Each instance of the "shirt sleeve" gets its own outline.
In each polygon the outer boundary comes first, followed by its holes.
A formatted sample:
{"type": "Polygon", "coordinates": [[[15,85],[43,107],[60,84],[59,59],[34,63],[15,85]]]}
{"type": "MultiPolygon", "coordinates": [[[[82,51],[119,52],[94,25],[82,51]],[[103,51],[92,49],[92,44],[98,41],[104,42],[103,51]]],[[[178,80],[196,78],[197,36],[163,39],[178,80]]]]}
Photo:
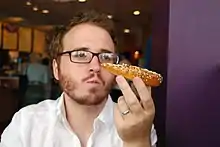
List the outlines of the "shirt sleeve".
{"type": "Polygon", "coordinates": [[[157,136],[156,131],[154,127],[154,126],[153,124],[151,131],[151,147],[156,147],[157,140],[157,136]]]}
{"type": "Polygon", "coordinates": [[[0,146],[1,147],[23,147],[21,137],[22,139],[21,135],[21,131],[20,133],[21,127],[21,118],[20,113],[17,112],[13,117],[11,122],[6,128],[3,133],[1,137],[0,146]]]}

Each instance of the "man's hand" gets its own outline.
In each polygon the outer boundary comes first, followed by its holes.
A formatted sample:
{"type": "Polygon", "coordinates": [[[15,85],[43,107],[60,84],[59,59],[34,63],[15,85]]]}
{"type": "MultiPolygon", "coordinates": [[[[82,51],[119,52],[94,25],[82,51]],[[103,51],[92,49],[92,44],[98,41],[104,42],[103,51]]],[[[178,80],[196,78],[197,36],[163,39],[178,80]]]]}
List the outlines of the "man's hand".
{"type": "Polygon", "coordinates": [[[133,82],[136,89],[140,98],[140,100],[138,100],[137,96],[136,96],[127,82],[124,77],[120,76],[116,76],[116,80],[123,94],[123,96],[119,97],[117,106],[115,109],[115,116],[114,116],[117,129],[118,133],[124,144],[124,147],[134,147],[132,146],[139,147],[150,147],[150,140],[151,130],[155,113],[155,109],[153,101],[151,97],[151,93],[150,88],[147,88],[143,81],[139,78],[138,77],[134,78],[133,82]]]}

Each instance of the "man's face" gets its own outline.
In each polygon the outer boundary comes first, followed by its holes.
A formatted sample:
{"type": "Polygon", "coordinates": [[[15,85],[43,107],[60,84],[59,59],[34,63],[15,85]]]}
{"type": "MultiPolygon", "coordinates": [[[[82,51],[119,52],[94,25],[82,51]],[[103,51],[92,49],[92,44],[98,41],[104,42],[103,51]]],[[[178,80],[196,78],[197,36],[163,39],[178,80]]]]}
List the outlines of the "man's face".
{"type": "MultiPolygon", "coordinates": [[[[112,86],[114,82],[115,76],[111,74],[102,68],[99,61],[97,56],[94,56],[90,63],[86,63],[80,64],[71,62],[68,54],[64,54],[66,55],[60,56],[60,63],[58,64],[54,60],[53,64],[54,74],[56,79],[59,80],[61,86],[66,94],[73,100],[80,104],[87,105],[97,105],[103,102],[107,97],[112,86]]],[[[95,53],[99,53],[105,51],[111,52],[115,52],[114,44],[110,36],[107,31],[99,27],[89,24],[81,24],[74,27],[64,36],[63,41],[63,51],[68,51],[75,50],[81,48],[86,48],[90,51],[95,53]]]]}

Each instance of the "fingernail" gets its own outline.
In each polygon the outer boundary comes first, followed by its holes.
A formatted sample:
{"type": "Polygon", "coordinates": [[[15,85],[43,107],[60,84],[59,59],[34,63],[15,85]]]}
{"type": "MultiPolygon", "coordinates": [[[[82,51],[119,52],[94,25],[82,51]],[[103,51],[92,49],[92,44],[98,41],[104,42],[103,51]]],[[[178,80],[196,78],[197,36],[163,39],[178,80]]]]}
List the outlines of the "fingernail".
{"type": "Polygon", "coordinates": [[[135,77],[133,80],[138,82],[139,81],[142,79],[139,77],[135,77]]]}
{"type": "Polygon", "coordinates": [[[116,79],[118,82],[122,82],[123,80],[123,76],[119,75],[116,77],[116,79]]]}

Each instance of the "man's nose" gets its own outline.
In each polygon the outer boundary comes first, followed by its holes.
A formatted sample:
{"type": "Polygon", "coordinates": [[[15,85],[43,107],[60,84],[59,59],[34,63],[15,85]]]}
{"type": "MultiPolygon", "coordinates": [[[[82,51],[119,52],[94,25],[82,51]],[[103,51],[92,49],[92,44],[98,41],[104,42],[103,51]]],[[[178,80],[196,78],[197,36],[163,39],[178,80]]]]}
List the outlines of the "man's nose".
{"type": "Polygon", "coordinates": [[[95,72],[100,72],[101,68],[100,62],[98,57],[96,56],[94,56],[91,61],[90,64],[90,70],[93,70],[95,72]]]}

